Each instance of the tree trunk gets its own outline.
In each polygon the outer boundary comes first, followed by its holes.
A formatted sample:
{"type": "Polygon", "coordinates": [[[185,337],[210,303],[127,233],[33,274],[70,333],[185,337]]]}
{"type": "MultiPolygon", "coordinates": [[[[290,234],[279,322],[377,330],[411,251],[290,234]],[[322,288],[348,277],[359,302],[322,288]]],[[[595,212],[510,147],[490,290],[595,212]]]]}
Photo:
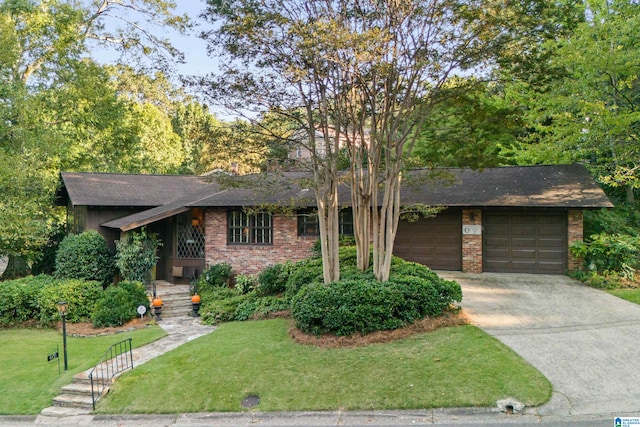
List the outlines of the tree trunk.
{"type": "Polygon", "coordinates": [[[29,268],[26,260],[22,256],[9,255],[6,269],[1,276],[2,280],[10,280],[19,278],[27,276],[29,273],[29,268]]]}
{"type": "Polygon", "coordinates": [[[366,271],[369,267],[370,263],[371,223],[371,205],[370,188],[372,187],[371,180],[371,175],[360,166],[361,156],[356,156],[351,163],[351,196],[354,227],[354,236],[356,245],[357,261],[357,268],[362,271],[366,271]]]}
{"type": "Polygon", "coordinates": [[[635,205],[635,198],[634,189],[632,185],[628,184],[626,187],[626,199],[627,203],[631,206],[635,205]]]}
{"type": "Polygon", "coordinates": [[[323,263],[323,278],[325,283],[332,283],[338,281],[340,277],[339,262],[339,217],[337,183],[334,176],[315,173],[317,183],[316,196],[318,211],[321,251],[323,263]]]}
{"type": "Polygon", "coordinates": [[[384,195],[380,210],[374,209],[374,224],[373,264],[374,274],[378,281],[384,282],[389,280],[394,241],[397,233],[397,229],[400,213],[400,193],[401,175],[399,171],[392,167],[386,171],[384,195]]]}

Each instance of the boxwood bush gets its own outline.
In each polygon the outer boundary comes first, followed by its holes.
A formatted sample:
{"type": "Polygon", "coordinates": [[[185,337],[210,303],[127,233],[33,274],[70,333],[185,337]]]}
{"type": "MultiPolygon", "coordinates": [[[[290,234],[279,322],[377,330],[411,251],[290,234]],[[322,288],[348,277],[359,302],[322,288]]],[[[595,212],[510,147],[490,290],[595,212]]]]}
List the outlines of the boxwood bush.
{"type": "Polygon", "coordinates": [[[456,282],[443,280],[425,266],[395,259],[390,280],[384,283],[376,281],[371,272],[360,273],[353,270],[347,270],[338,283],[326,284],[316,281],[303,287],[291,301],[291,311],[297,327],[305,332],[317,335],[328,333],[339,335],[349,335],[359,332],[364,334],[378,330],[395,329],[423,318],[439,316],[453,304],[462,300],[462,290],[456,282]]]}
{"type": "Polygon", "coordinates": [[[88,281],[77,279],[60,279],[56,280],[52,280],[50,284],[42,288],[38,296],[39,315],[39,319],[42,324],[49,324],[60,319],[57,308],[57,303],[65,300],[68,304],[68,313],[66,319],[70,323],[85,322],[90,320],[96,302],[105,294],[101,284],[95,281],[88,281]]]}
{"type": "Polygon", "coordinates": [[[50,285],[53,279],[49,276],[33,276],[25,278],[0,282],[0,326],[12,326],[19,323],[38,318],[40,310],[38,302],[38,296],[41,290],[46,286],[50,285]]]}
{"type": "Polygon", "coordinates": [[[55,276],[59,278],[80,279],[91,281],[97,281],[105,287],[113,281],[115,270],[114,255],[109,249],[103,236],[96,231],[90,230],[77,235],[71,234],[65,237],[60,244],[55,261],[55,276]]]}
{"type": "Polygon", "coordinates": [[[95,327],[105,327],[120,326],[133,319],[138,315],[137,308],[142,305],[149,309],[149,305],[144,285],[140,282],[124,281],[115,286],[111,286],[106,289],[103,296],[95,305],[91,320],[95,327]]]}

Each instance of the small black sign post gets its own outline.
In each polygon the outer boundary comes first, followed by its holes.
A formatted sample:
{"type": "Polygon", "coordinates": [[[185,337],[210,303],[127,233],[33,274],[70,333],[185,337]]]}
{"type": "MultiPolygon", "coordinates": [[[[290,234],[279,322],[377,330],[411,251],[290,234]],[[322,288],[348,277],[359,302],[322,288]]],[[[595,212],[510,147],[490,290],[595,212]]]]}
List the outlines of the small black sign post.
{"type": "Polygon", "coordinates": [[[68,310],[68,304],[66,301],[62,301],[57,304],[58,310],[61,316],[62,322],[63,344],[64,364],[64,368],[65,372],[68,368],[67,357],[67,347],[66,324],[66,317],[68,310]]]}
{"type": "Polygon", "coordinates": [[[58,362],[58,367],[59,375],[61,372],[60,368],[59,349],[59,345],[56,345],[56,349],[47,355],[47,362],[51,362],[55,360],[59,361],[58,362]]]}

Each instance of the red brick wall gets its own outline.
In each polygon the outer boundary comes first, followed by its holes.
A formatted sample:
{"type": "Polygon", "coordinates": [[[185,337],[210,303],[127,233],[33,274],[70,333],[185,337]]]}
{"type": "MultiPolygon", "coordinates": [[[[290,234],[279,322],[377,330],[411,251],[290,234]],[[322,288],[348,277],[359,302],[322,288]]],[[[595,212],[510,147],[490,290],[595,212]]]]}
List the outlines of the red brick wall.
{"type": "MultiPolygon", "coordinates": [[[[462,271],[469,273],[482,273],[482,234],[476,235],[462,233],[462,271]]],[[[463,228],[467,225],[477,225],[482,226],[482,209],[463,209],[462,214],[462,220],[463,228]]]]}
{"type": "MultiPolygon", "coordinates": [[[[568,225],[567,229],[568,233],[567,240],[568,238],[568,248],[574,243],[583,240],[583,212],[580,210],[568,210],[568,225]]],[[[582,259],[574,257],[569,249],[568,254],[568,270],[581,270],[583,266],[582,259]]]]}
{"type": "Polygon", "coordinates": [[[233,268],[235,274],[258,274],[265,268],[271,265],[289,260],[296,261],[308,257],[311,253],[311,247],[318,237],[310,236],[297,236],[297,221],[296,217],[277,215],[273,216],[273,245],[227,245],[227,210],[210,209],[206,211],[205,228],[205,260],[207,266],[223,262],[229,263],[233,268]]]}

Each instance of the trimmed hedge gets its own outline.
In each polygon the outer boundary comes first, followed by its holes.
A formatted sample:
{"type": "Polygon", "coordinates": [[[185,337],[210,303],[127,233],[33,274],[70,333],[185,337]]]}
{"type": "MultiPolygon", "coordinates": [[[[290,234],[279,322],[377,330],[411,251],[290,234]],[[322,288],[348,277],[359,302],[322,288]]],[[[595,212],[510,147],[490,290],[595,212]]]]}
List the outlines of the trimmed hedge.
{"type": "Polygon", "coordinates": [[[103,327],[120,326],[133,319],[138,315],[137,308],[141,305],[145,306],[149,312],[149,304],[144,285],[140,282],[124,281],[115,286],[111,286],[106,289],[103,296],[95,305],[91,320],[95,327],[103,327]]]}
{"type": "Polygon", "coordinates": [[[53,279],[47,276],[38,276],[0,282],[0,326],[10,326],[39,317],[40,308],[38,302],[38,296],[42,288],[49,285],[53,279]]]}
{"type": "Polygon", "coordinates": [[[390,281],[382,283],[376,281],[371,272],[360,273],[353,270],[344,271],[341,281],[329,285],[317,281],[301,288],[298,294],[292,299],[291,310],[296,326],[304,332],[316,335],[331,333],[341,336],[353,334],[357,332],[365,334],[378,330],[396,329],[425,317],[434,317],[440,315],[453,304],[462,300],[462,292],[458,283],[441,279],[427,267],[397,259],[394,263],[390,281]]]}
{"type": "Polygon", "coordinates": [[[65,321],[72,323],[85,322],[90,320],[95,304],[104,294],[104,291],[100,283],[93,281],[88,281],[76,279],[69,279],[65,280],[56,280],[50,285],[42,289],[38,298],[38,302],[40,310],[39,319],[42,324],[49,324],[60,319],[57,309],[57,303],[65,300],[68,304],[68,313],[65,321]]]}
{"type": "Polygon", "coordinates": [[[78,279],[82,279],[90,281],[97,281],[105,287],[113,281],[115,270],[115,263],[114,256],[108,247],[106,241],[103,236],[96,231],[90,230],[77,235],[71,234],[65,237],[60,244],[55,261],[55,275],[57,278],[78,279]]]}
{"type": "Polygon", "coordinates": [[[98,283],[74,279],[56,279],[50,276],[39,275],[0,283],[0,326],[11,326],[31,320],[36,320],[42,325],[48,325],[60,319],[56,305],[61,301],[66,301],[69,305],[67,321],[72,323],[87,321],[90,317],[96,302],[103,294],[102,286],[98,283]]]}

